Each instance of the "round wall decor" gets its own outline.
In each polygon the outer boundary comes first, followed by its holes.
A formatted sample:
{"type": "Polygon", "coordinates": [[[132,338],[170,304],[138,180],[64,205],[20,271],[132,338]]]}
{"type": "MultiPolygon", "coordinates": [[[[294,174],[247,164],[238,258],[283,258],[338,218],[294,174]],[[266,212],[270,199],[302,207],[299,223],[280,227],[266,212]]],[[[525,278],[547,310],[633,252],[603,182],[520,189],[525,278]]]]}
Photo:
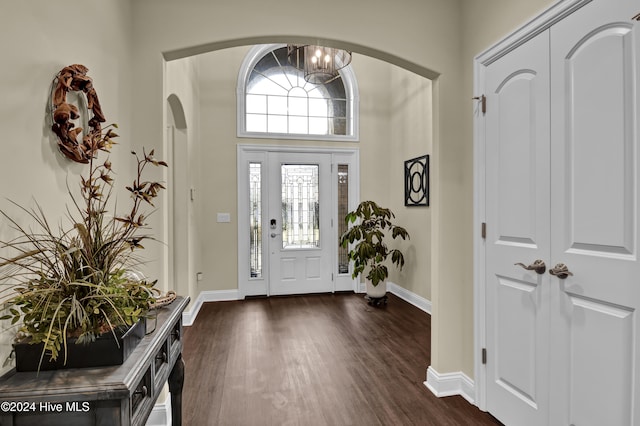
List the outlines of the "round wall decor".
{"type": "Polygon", "coordinates": [[[88,163],[101,147],[102,133],[101,123],[105,122],[105,118],[101,109],[97,94],[93,85],[92,80],[87,74],[89,68],[79,64],[75,64],[63,68],[56,76],[53,82],[53,87],[51,99],[53,124],[52,129],[58,138],[58,145],[61,151],[67,158],[80,163],[88,163]],[[77,106],[67,101],[68,92],[76,92],[86,97],[86,114],[90,110],[93,116],[87,121],[88,129],[77,127],[73,121],[81,117],[77,106]],[[83,130],[84,131],[82,139],[78,140],[83,130]]]}

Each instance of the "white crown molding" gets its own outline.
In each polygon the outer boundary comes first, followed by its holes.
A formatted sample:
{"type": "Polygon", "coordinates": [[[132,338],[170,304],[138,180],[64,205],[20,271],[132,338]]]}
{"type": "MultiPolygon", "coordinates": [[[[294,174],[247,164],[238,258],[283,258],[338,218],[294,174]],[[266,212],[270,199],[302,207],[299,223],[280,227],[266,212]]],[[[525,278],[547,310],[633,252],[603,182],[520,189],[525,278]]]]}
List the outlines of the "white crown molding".
{"type": "Polygon", "coordinates": [[[508,53],[540,33],[546,30],[556,23],[593,0],[560,0],[524,25],[517,29],[497,43],[480,54],[476,56],[476,61],[486,66],[497,60],[508,53]]]}

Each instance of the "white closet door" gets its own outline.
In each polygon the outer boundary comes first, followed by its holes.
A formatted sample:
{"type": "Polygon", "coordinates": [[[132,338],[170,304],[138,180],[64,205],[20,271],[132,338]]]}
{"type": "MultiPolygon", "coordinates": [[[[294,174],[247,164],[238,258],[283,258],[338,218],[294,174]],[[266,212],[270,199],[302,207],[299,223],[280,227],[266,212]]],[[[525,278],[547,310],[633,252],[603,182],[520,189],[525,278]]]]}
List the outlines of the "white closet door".
{"type": "Polygon", "coordinates": [[[549,32],[544,32],[488,66],[485,73],[488,110],[486,114],[486,282],[487,409],[504,424],[540,426],[547,423],[549,410],[548,390],[549,386],[548,344],[549,336],[549,274],[544,271],[524,270],[518,263],[528,266],[538,260],[548,262],[550,241],[549,152],[549,32]]]}
{"type": "Polygon", "coordinates": [[[640,327],[637,310],[640,306],[640,281],[638,203],[640,196],[638,180],[639,149],[638,145],[640,24],[630,18],[640,12],[639,0],[595,0],[551,27],[551,109],[552,113],[551,186],[551,258],[553,264],[564,263],[573,274],[565,279],[551,278],[551,287],[551,421],[552,425],[640,425],[640,374],[639,355],[640,327]]]}

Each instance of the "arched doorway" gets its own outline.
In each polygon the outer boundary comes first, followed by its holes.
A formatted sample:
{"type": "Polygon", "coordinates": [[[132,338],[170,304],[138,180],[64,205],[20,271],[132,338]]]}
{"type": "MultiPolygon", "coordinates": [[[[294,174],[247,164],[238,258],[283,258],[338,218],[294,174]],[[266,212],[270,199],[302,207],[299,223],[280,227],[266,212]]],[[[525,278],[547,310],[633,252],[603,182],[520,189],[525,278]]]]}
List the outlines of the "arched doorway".
{"type": "Polygon", "coordinates": [[[168,219],[169,227],[169,289],[174,290],[177,294],[185,296],[190,295],[191,281],[191,267],[189,262],[191,199],[188,169],[188,141],[187,124],[183,106],[177,95],[171,94],[167,99],[167,156],[169,164],[168,182],[169,208],[169,215],[168,219]]]}

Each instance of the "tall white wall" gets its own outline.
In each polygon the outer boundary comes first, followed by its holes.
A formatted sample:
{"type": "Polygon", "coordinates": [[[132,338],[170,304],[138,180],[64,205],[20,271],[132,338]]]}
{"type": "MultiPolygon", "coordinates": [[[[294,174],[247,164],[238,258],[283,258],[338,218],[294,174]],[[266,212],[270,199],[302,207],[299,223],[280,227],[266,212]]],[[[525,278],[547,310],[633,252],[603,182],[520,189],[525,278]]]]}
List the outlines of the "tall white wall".
{"type": "MultiPolygon", "coordinates": [[[[77,1],[63,0],[53,2],[46,0],[31,0],[27,2],[10,2],[2,0],[0,16],[0,56],[3,64],[0,73],[0,128],[3,134],[0,149],[0,207],[26,225],[31,223],[6,200],[10,199],[24,206],[33,206],[36,200],[45,211],[53,226],[66,221],[65,205],[70,205],[66,184],[76,191],[79,186],[79,176],[87,167],[69,161],[60,154],[52,131],[48,107],[51,83],[58,71],[67,65],[79,63],[88,67],[108,122],[118,122],[119,144],[113,148],[111,159],[116,175],[115,187],[122,206],[128,199],[128,194],[122,189],[129,183],[133,165],[132,157],[129,153],[131,145],[132,64],[131,47],[131,9],[129,0],[102,1],[98,0],[77,1]]],[[[0,365],[8,355],[15,328],[0,333],[0,365]]],[[[14,234],[3,218],[0,222],[0,238],[4,240],[14,234]]]]}

